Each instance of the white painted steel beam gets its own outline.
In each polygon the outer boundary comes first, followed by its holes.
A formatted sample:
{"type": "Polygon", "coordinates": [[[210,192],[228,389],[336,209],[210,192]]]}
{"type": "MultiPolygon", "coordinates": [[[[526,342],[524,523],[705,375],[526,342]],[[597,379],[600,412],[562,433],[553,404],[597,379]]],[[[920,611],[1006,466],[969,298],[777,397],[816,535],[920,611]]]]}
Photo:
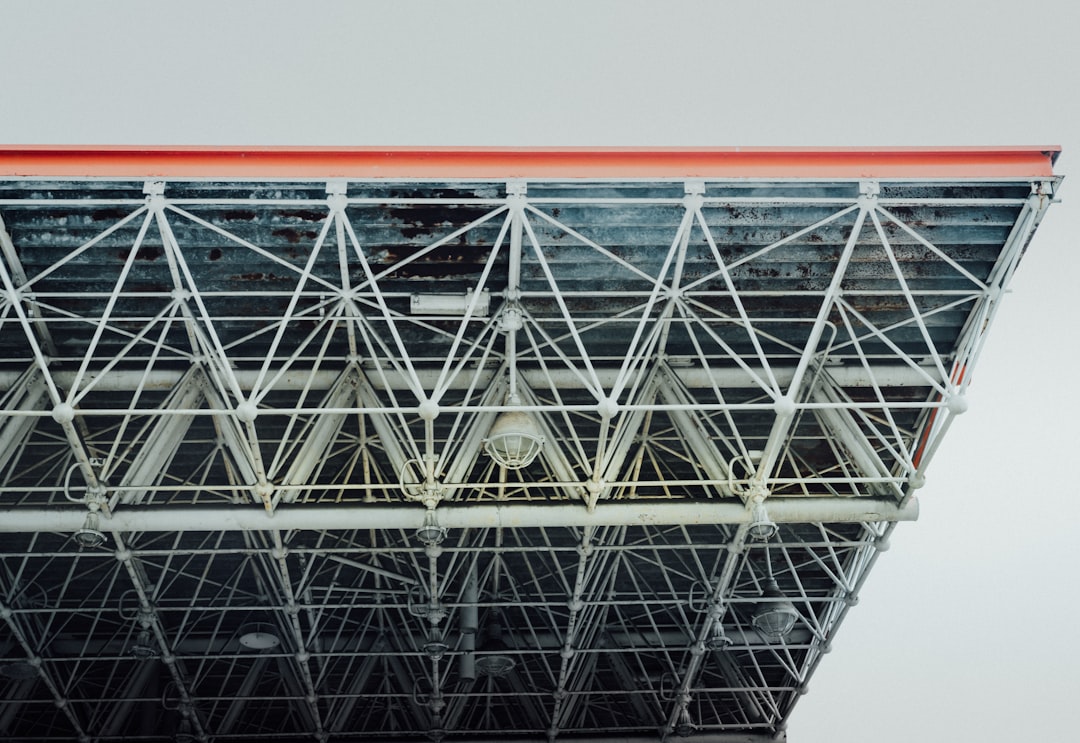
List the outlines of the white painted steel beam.
{"type": "MultiPolygon", "coordinates": [[[[686,441],[693,454],[694,458],[709,479],[722,482],[729,479],[730,475],[729,465],[717,447],[720,437],[713,432],[708,431],[699,416],[692,410],[673,410],[669,414],[679,433],[686,441]]],[[[666,378],[658,387],[659,398],[667,405],[693,405],[693,400],[676,384],[670,384],[666,378]]],[[[717,486],[721,494],[727,496],[731,494],[729,487],[717,486]]]]}
{"type": "MultiPolygon", "coordinates": [[[[928,385],[927,376],[937,379],[937,371],[932,365],[924,365],[922,374],[903,363],[876,366],[872,378],[861,366],[828,366],[826,372],[841,387],[869,387],[875,383],[883,387],[924,387],[928,385]]],[[[133,392],[142,383],[145,390],[170,390],[182,379],[184,371],[155,369],[148,372],[112,370],[102,379],[95,382],[94,388],[100,392],[133,392]]],[[[742,369],[688,369],[672,368],[671,372],[689,389],[720,387],[736,389],[759,386],[742,369]]],[[[329,390],[340,377],[340,371],[293,368],[275,380],[274,388],[282,391],[329,390]]],[[[577,389],[581,387],[580,377],[568,369],[548,369],[543,371],[519,370],[519,378],[533,388],[577,389]]],[[[394,370],[384,369],[377,375],[369,375],[368,381],[376,390],[383,387],[382,378],[395,390],[410,389],[404,376],[394,370]]],[[[252,390],[257,374],[256,370],[234,370],[233,374],[243,390],[252,390]]],[[[595,369],[597,376],[606,389],[615,383],[619,369],[595,369]]],[[[435,370],[417,370],[418,377],[425,389],[431,389],[437,381],[439,372],[435,370]]],[[[796,369],[773,366],[772,370],[782,386],[789,385],[796,369]]],[[[0,390],[10,390],[18,381],[20,372],[0,372],[0,390]]],[[[62,388],[69,388],[74,372],[54,371],[50,377],[62,388]]],[[[472,382],[468,376],[458,374],[446,383],[448,389],[465,389],[472,382]]],[[[478,371],[477,387],[484,387],[499,372],[495,369],[478,371]]]]}
{"type": "MultiPolygon", "coordinates": [[[[331,506],[281,507],[271,517],[265,510],[249,506],[214,507],[191,506],[137,509],[123,507],[101,521],[100,530],[110,532],[309,530],[395,529],[414,530],[422,525],[425,509],[419,506],[331,506]]],[[[438,507],[439,524],[449,529],[496,528],[699,525],[716,524],[749,524],[751,515],[742,503],[730,501],[637,501],[605,502],[592,511],[577,503],[445,505],[438,507]]],[[[774,498],[769,500],[769,515],[776,523],[848,523],[917,520],[918,500],[912,496],[903,507],[891,499],[863,498],[774,498]]],[[[86,509],[52,508],[9,508],[0,511],[0,533],[39,532],[74,532],[83,526],[86,509]]]]}
{"type": "MultiPolygon", "coordinates": [[[[24,411],[44,409],[47,391],[45,384],[36,367],[31,367],[19,376],[19,380],[2,402],[5,410],[12,409],[24,411]]],[[[34,428],[34,421],[28,417],[10,417],[5,419],[0,416],[0,474],[4,471],[12,459],[18,452],[34,428]]]]}
{"type": "MultiPolygon", "coordinates": [[[[340,433],[347,415],[326,413],[317,417],[302,431],[302,442],[283,479],[283,484],[274,496],[275,507],[278,501],[289,503],[295,502],[304,492],[304,484],[311,481],[311,475],[323,466],[326,454],[340,433]]],[[[346,407],[356,399],[356,386],[358,382],[358,375],[352,368],[343,374],[323,399],[322,404],[330,408],[346,407]]],[[[275,478],[280,474],[272,464],[270,476],[275,478]]]]}
{"type": "MultiPolygon", "coordinates": [[[[853,418],[849,410],[823,407],[814,411],[822,426],[829,432],[842,448],[845,467],[851,466],[856,477],[885,479],[891,476],[889,469],[878,454],[874,445],[853,418]]],[[[836,390],[824,380],[810,393],[813,402],[825,405],[844,402],[836,390]]],[[[870,494],[885,496],[890,486],[884,483],[870,483],[862,487],[870,490],[870,494]]]]}
{"type": "MultiPolygon", "coordinates": [[[[192,415],[159,416],[139,446],[132,445],[131,462],[119,483],[122,487],[143,486],[150,483],[155,487],[120,491],[120,502],[127,504],[141,504],[150,492],[162,482],[194,419],[192,415]]],[[[204,380],[201,373],[194,366],[181,380],[165,402],[168,408],[188,409],[200,407],[204,400],[203,390],[204,380]]],[[[113,468],[117,467],[119,463],[113,462],[113,468]]]]}

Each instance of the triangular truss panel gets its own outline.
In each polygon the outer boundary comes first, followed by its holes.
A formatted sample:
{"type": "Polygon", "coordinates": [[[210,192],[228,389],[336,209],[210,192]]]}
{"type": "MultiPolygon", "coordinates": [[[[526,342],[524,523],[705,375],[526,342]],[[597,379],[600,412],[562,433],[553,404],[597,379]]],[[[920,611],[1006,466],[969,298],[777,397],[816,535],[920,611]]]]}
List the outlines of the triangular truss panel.
{"type": "Polygon", "coordinates": [[[805,151],[429,150],[0,150],[0,583],[0,738],[23,741],[437,741],[783,741],[789,716],[898,522],[916,518],[917,493],[945,433],[967,405],[964,393],[1006,286],[1054,194],[1053,149],[805,151]]]}

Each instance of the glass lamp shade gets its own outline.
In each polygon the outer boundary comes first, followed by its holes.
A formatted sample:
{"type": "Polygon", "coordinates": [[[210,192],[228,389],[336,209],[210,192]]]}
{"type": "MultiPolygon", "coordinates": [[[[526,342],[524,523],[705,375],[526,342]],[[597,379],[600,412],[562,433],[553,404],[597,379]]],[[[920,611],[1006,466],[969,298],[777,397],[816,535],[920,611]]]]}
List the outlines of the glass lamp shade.
{"type": "Polygon", "coordinates": [[[83,527],[74,533],[72,538],[81,546],[87,548],[95,548],[101,546],[106,540],[105,534],[99,530],[100,522],[100,518],[97,512],[91,512],[87,514],[83,527]]]}
{"type": "Polygon", "coordinates": [[[447,530],[439,525],[437,519],[436,514],[434,510],[430,509],[426,511],[422,526],[417,529],[415,533],[415,538],[421,543],[427,545],[437,545],[443,542],[447,534],[447,530]]]}
{"type": "Polygon", "coordinates": [[[486,642],[485,647],[480,651],[486,654],[476,656],[475,665],[476,672],[481,675],[485,675],[498,678],[509,674],[517,664],[513,656],[499,652],[490,652],[506,650],[506,646],[499,638],[486,642]]]}
{"type": "Polygon", "coordinates": [[[501,413],[496,419],[484,444],[485,452],[498,463],[508,469],[521,469],[531,464],[542,448],[544,440],[534,419],[528,412],[512,410],[501,413]]]}
{"type": "Polygon", "coordinates": [[[489,620],[485,627],[483,641],[477,649],[478,653],[475,662],[475,668],[478,674],[494,677],[503,677],[512,671],[516,665],[516,659],[507,652],[509,648],[502,638],[502,616],[497,611],[489,620]]]}
{"type": "Polygon", "coordinates": [[[716,620],[711,633],[705,644],[708,650],[721,651],[726,649],[732,645],[733,641],[730,637],[726,635],[722,622],[716,620]]]}
{"type": "Polygon", "coordinates": [[[773,537],[778,531],[779,527],[769,517],[764,503],[759,502],[754,504],[752,511],[752,519],[748,529],[749,536],[756,541],[767,541],[773,537]]]}
{"type": "Polygon", "coordinates": [[[754,627],[762,637],[768,640],[781,640],[789,634],[798,619],[799,614],[793,605],[779,589],[775,581],[770,578],[761,596],[765,601],[755,612],[752,618],[752,623],[754,627]]]}
{"type": "Polygon", "coordinates": [[[443,640],[441,632],[436,628],[431,628],[428,639],[423,646],[422,650],[431,660],[440,660],[449,649],[448,644],[443,640]]]}

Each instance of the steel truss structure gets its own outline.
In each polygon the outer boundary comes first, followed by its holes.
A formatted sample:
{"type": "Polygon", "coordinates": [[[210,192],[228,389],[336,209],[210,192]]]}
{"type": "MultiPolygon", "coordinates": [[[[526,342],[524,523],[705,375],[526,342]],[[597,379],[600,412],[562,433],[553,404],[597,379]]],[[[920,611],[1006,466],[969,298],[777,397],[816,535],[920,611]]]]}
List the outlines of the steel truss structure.
{"type": "Polygon", "coordinates": [[[746,741],[783,739],[790,714],[897,522],[914,519],[925,470],[956,414],[999,300],[1054,193],[1053,149],[931,151],[261,151],[9,150],[0,152],[0,397],[0,735],[16,741],[495,740],[649,740],[746,741]],[[535,459],[499,461],[494,427],[508,419],[535,459]],[[795,625],[769,634],[765,610],[795,625]]]}

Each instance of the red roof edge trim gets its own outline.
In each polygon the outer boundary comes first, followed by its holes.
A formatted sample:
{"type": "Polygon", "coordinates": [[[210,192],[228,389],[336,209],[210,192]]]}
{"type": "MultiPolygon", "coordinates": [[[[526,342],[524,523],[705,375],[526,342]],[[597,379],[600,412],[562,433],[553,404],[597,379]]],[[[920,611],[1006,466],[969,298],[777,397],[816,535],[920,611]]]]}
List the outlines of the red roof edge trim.
{"type": "Polygon", "coordinates": [[[437,148],[129,146],[0,146],[0,177],[243,178],[353,178],[358,179],[423,178],[427,179],[592,178],[1050,178],[1060,146],[917,148],[437,148]]]}

